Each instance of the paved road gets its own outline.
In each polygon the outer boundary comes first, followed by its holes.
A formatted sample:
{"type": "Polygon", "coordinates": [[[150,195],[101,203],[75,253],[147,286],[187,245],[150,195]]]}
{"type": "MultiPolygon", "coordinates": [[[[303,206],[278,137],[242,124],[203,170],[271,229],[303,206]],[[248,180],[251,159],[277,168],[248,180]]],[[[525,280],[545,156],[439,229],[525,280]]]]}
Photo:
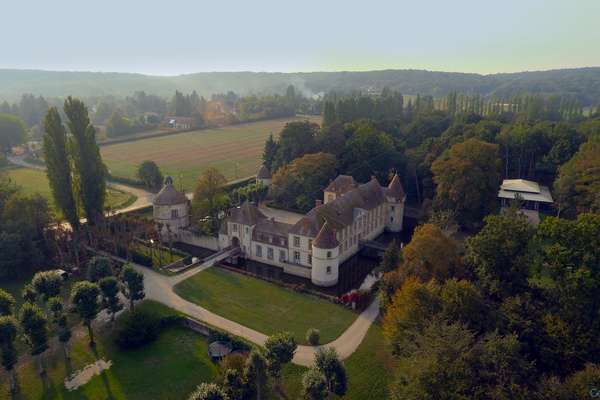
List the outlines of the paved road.
{"type": "MultiPolygon", "coordinates": [[[[130,193],[136,196],[136,201],[127,207],[115,211],[115,213],[123,213],[132,211],[152,205],[152,201],[154,194],[143,189],[118,183],[110,181],[107,181],[108,186],[121,191],[130,193]]],[[[10,162],[16,165],[27,168],[45,171],[45,167],[41,165],[30,163],[24,160],[24,156],[9,156],[8,158],[10,162]]]]}
{"type": "MultiPolygon", "coordinates": [[[[259,345],[264,345],[267,335],[220,316],[200,306],[183,299],[173,291],[173,287],[180,282],[210,267],[212,265],[201,265],[179,275],[168,277],[142,266],[133,266],[144,275],[146,298],[157,301],[199,320],[259,345]]],[[[369,328],[378,315],[379,311],[378,301],[374,301],[366,310],[362,312],[348,329],[334,341],[322,346],[335,348],[341,359],[345,359],[354,353],[364,338],[369,328]]],[[[299,365],[308,366],[312,364],[317,347],[299,345],[292,362],[299,365]]]]}

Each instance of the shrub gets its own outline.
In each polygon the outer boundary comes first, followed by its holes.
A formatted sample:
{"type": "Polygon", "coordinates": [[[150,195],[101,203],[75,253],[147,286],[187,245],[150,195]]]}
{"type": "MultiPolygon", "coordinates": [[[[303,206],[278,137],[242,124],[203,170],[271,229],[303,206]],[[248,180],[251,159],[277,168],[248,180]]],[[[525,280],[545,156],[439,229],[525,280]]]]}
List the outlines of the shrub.
{"type": "Polygon", "coordinates": [[[113,275],[113,272],[110,259],[106,258],[108,257],[95,256],[88,261],[87,266],[87,279],[93,282],[97,282],[103,278],[108,277],[113,275]]]}
{"type": "Polygon", "coordinates": [[[314,328],[309,328],[306,335],[306,339],[311,346],[315,346],[319,345],[320,339],[320,332],[319,330],[314,328]]]}
{"type": "Polygon", "coordinates": [[[160,332],[161,328],[161,318],[154,312],[141,309],[137,309],[132,312],[124,314],[120,319],[115,338],[115,343],[122,349],[132,349],[140,347],[155,340],[160,332]]]}

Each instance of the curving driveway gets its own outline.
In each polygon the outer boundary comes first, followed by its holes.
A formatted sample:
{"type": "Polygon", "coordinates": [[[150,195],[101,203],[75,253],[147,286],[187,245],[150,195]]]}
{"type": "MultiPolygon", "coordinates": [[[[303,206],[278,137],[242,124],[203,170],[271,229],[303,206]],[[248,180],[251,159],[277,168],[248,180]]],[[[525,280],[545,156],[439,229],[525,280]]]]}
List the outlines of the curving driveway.
{"type": "MultiPolygon", "coordinates": [[[[142,266],[134,265],[136,269],[144,275],[146,298],[160,302],[191,317],[204,322],[254,343],[263,346],[268,336],[264,334],[222,317],[200,306],[183,299],[173,291],[173,287],[180,282],[211,266],[210,264],[196,267],[176,276],[165,276],[142,266]]],[[[340,358],[345,359],[354,353],[364,338],[369,328],[378,315],[379,311],[379,304],[376,299],[366,310],[362,312],[347,330],[335,340],[322,346],[335,348],[340,358]]],[[[318,347],[299,345],[293,359],[293,363],[304,366],[312,365],[315,352],[318,347]]]]}

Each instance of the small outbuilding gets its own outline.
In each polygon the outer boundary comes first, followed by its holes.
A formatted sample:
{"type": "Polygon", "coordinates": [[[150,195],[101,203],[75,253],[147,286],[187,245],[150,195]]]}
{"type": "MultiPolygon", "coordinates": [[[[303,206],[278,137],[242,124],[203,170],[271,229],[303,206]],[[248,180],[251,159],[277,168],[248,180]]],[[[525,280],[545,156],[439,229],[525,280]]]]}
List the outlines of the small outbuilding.
{"type": "Polygon", "coordinates": [[[232,347],[231,343],[220,341],[216,341],[209,344],[208,349],[209,356],[214,360],[220,360],[232,352],[232,347]]]}
{"type": "Polygon", "coordinates": [[[548,187],[540,185],[536,182],[523,179],[504,179],[498,193],[502,209],[508,208],[513,202],[518,200],[522,202],[520,210],[533,224],[538,224],[540,220],[539,211],[543,211],[548,210],[553,203],[553,199],[548,187]]]}
{"type": "Polygon", "coordinates": [[[155,224],[162,224],[161,235],[171,234],[173,238],[178,238],[180,230],[189,226],[189,214],[190,206],[189,201],[185,194],[179,191],[174,187],[172,178],[168,175],[165,179],[164,185],[160,192],[153,198],[153,217],[155,224]]]}

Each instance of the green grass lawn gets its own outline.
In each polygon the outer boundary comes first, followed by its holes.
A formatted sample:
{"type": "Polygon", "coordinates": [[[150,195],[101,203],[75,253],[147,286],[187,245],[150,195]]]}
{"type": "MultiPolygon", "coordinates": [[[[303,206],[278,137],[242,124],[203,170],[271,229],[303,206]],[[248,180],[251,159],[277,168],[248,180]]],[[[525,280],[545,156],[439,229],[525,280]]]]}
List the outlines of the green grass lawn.
{"type": "MultiPolygon", "coordinates": [[[[22,188],[23,193],[28,194],[38,193],[42,196],[47,199],[52,209],[55,210],[51,190],[46,175],[44,171],[26,168],[11,168],[4,171],[10,179],[22,188]]],[[[111,188],[107,188],[106,207],[117,209],[127,207],[135,201],[136,197],[130,194],[111,188]]]]}
{"type": "Polygon", "coordinates": [[[175,288],[175,292],[184,298],[201,306],[221,316],[268,335],[286,330],[293,334],[298,343],[306,343],[305,336],[308,328],[316,328],[321,331],[321,343],[327,343],[338,337],[356,319],[357,314],[343,307],[322,299],[288,290],[265,281],[216,268],[210,268],[178,284],[175,288]]]}
{"type": "MultiPolygon", "coordinates": [[[[47,353],[45,360],[48,373],[48,383],[45,389],[32,362],[27,362],[19,366],[18,372],[20,391],[18,399],[141,399],[186,399],[198,384],[213,380],[218,368],[210,359],[207,353],[207,340],[202,336],[182,327],[174,327],[164,330],[156,341],[140,349],[128,351],[122,351],[115,347],[107,333],[99,334],[97,338],[96,354],[89,348],[87,335],[80,335],[73,339],[71,345],[71,370],[76,371],[100,358],[113,363],[111,368],[94,377],[85,385],[74,391],[67,391],[63,385],[67,370],[62,350],[47,353]]],[[[4,372],[0,372],[0,399],[8,399],[8,378],[4,372]]],[[[140,306],[157,309],[163,313],[172,313],[169,309],[157,303],[147,301],[140,306]]]]}
{"type": "MultiPolygon", "coordinates": [[[[380,399],[389,399],[388,387],[392,377],[392,368],[394,362],[389,349],[385,344],[381,328],[377,323],[371,326],[358,350],[344,361],[348,378],[348,392],[342,399],[349,400],[380,399]]],[[[302,392],[302,375],[307,368],[290,364],[285,367],[283,373],[283,385],[287,394],[292,398],[297,398],[302,392]]]]}
{"type": "Polygon", "coordinates": [[[139,140],[125,143],[101,146],[101,154],[112,176],[136,179],[136,168],[145,160],[156,161],[164,175],[172,175],[177,185],[182,184],[186,190],[192,190],[199,175],[210,166],[220,170],[229,181],[255,174],[260,166],[265,141],[272,132],[276,137],[286,123],[293,120],[303,120],[307,119],[320,124],[321,117],[304,117],[287,118],[234,125],[221,128],[207,129],[139,140]]]}

